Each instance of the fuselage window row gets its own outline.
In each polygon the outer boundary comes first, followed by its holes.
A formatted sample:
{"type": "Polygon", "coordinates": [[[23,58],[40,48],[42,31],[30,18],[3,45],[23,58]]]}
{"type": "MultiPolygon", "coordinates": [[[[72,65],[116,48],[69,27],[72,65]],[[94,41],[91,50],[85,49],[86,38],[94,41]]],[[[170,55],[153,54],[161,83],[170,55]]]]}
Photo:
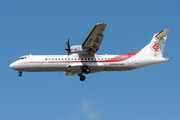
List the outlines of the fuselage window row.
{"type": "Polygon", "coordinates": [[[124,60],[122,59],[126,60],[126,58],[70,58],[72,59],[68,58],[48,58],[50,59],[46,58],[45,57],[46,62],[47,60],[51,61],[52,59],[52,61],[57,60],[55,61],[60,60],[58,61],[63,60],[61,61],[66,60],[64,61],[68,60],[72,60],[70,61],[76,60],[74,61],[79,60],[83,60],[81,61],[86,60],[84,61],[93,60],[100,60],[98,61],[103,60],[124,60]]]}

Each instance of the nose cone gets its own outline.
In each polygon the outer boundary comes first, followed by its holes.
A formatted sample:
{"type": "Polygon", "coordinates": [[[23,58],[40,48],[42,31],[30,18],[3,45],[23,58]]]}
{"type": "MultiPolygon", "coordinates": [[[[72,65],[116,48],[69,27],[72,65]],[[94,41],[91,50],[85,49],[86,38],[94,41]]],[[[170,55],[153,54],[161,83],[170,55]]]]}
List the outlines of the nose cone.
{"type": "Polygon", "coordinates": [[[166,61],[170,61],[170,59],[168,58],[166,58],[166,61]]]}
{"type": "Polygon", "coordinates": [[[13,62],[12,65],[11,63],[9,67],[12,69],[16,68],[15,67],[15,64],[13,62]]]}

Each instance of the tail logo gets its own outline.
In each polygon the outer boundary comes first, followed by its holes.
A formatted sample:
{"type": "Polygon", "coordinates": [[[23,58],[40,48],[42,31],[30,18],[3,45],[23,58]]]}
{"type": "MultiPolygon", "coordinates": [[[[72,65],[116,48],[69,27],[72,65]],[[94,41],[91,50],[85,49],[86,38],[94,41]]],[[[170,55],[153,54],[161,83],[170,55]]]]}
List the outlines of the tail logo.
{"type": "Polygon", "coordinates": [[[160,50],[160,45],[157,43],[153,43],[151,46],[151,50],[155,52],[159,52],[160,50]]]}

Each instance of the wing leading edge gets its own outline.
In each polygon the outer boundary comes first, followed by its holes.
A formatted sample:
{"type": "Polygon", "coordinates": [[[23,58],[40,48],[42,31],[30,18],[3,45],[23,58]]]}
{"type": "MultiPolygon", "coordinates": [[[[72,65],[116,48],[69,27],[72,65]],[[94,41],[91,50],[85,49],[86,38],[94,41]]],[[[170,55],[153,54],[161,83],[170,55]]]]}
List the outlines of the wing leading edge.
{"type": "Polygon", "coordinates": [[[91,32],[82,45],[83,48],[88,50],[86,51],[91,54],[95,54],[98,50],[102,41],[103,37],[104,37],[103,33],[105,29],[107,24],[103,23],[98,23],[98,25],[97,23],[91,32]]]}

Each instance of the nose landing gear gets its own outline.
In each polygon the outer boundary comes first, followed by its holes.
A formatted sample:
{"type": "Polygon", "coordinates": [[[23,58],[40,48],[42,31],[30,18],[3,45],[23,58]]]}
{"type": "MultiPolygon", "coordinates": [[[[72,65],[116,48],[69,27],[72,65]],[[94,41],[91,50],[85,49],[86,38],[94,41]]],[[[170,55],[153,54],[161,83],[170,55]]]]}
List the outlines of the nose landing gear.
{"type": "Polygon", "coordinates": [[[19,73],[19,77],[23,76],[22,75],[22,71],[20,70],[17,72],[19,73]]]}

